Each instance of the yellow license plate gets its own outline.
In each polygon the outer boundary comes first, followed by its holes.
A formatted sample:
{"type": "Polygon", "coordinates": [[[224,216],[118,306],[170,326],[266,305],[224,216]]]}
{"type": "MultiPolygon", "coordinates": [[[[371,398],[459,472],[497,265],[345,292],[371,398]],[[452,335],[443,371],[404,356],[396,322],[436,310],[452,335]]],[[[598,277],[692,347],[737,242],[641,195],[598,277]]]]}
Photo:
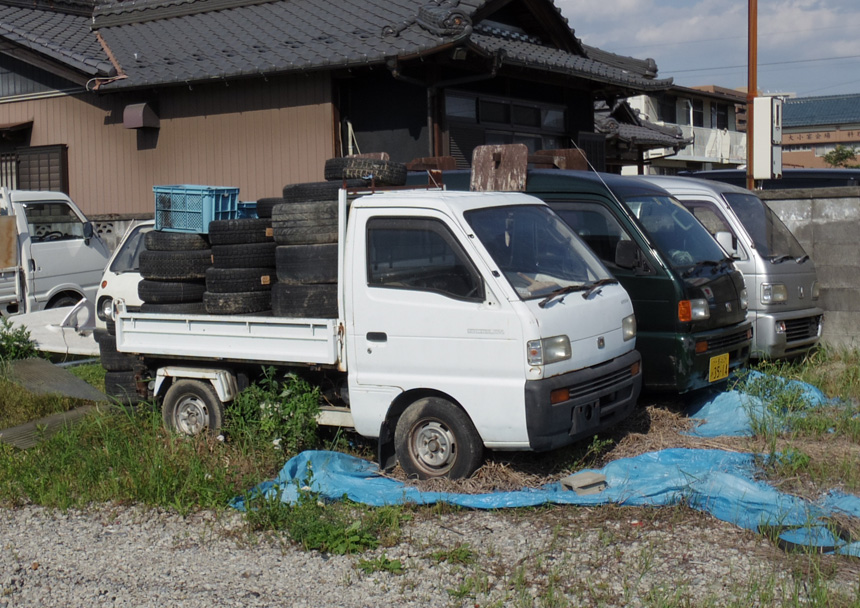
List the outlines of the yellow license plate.
{"type": "Polygon", "coordinates": [[[711,358],[709,362],[709,382],[713,382],[727,378],[729,374],[729,354],[725,353],[711,358]]]}

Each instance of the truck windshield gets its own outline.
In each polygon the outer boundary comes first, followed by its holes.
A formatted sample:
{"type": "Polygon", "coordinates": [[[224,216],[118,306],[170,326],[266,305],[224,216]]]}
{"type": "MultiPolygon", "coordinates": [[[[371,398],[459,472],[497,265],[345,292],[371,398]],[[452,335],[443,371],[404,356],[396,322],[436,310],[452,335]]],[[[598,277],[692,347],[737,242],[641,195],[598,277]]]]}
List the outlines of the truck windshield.
{"type": "Polygon", "coordinates": [[[651,240],[673,268],[688,271],[697,267],[704,268],[710,263],[722,263],[726,257],[717,243],[697,219],[677,201],[669,197],[659,196],[628,197],[624,202],[629,210],[635,215],[647,232],[651,240]]]}
{"type": "Polygon", "coordinates": [[[756,249],[760,255],[774,262],[780,262],[789,259],[793,259],[799,262],[808,259],[803,248],[790,231],[772,210],[757,197],[751,194],[735,193],[724,193],[725,198],[746,229],[754,243],[756,249]]]}
{"type": "Polygon", "coordinates": [[[585,291],[598,281],[611,279],[611,275],[597,258],[559,217],[547,207],[538,205],[523,205],[472,210],[465,213],[466,220],[514,289],[522,299],[542,298],[559,289],[570,287],[582,287],[585,291]]]}
{"type": "Polygon", "coordinates": [[[153,229],[153,225],[140,225],[135,227],[121,245],[114,257],[109,269],[116,274],[122,274],[126,272],[138,272],[140,252],[145,249],[143,235],[153,229]]]}

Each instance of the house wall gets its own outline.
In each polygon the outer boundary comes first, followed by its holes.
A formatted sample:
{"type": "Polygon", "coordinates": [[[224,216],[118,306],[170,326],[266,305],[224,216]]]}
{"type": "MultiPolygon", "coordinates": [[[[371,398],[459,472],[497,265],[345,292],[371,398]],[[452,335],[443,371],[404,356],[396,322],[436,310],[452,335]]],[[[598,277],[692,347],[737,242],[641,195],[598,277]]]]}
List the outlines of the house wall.
{"type": "Polygon", "coordinates": [[[791,230],[814,261],[821,290],[819,304],[825,311],[822,341],[829,345],[839,347],[860,347],[860,284],[856,281],[857,271],[860,266],[860,250],[857,246],[857,235],[860,230],[860,187],[756,191],[757,195],[765,201],[791,230]]]}
{"type": "Polygon", "coordinates": [[[856,127],[849,125],[838,128],[830,127],[818,129],[783,128],[783,137],[782,141],[783,151],[783,168],[829,168],[824,160],[824,156],[838,145],[860,149],[860,126],[856,127]]]}
{"type": "Polygon", "coordinates": [[[285,183],[323,180],[324,161],[334,155],[334,140],[330,80],[326,74],[273,79],[166,89],[154,92],[128,94],[88,93],[0,102],[0,124],[33,120],[30,145],[67,144],[71,196],[88,215],[126,214],[153,214],[153,185],[186,184],[239,187],[239,200],[250,201],[279,195],[285,183]],[[133,130],[123,127],[123,110],[127,104],[149,102],[160,118],[160,129],[133,130]]]}

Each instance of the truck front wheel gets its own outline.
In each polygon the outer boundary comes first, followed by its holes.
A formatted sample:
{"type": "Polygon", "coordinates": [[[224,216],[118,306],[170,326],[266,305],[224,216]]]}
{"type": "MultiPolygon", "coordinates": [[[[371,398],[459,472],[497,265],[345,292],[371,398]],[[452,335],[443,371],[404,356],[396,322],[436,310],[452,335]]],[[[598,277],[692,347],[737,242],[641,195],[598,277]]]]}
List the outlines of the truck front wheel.
{"type": "Polygon", "coordinates": [[[217,434],[221,427],[223,416],[223,405],[211,383],[195,380],[181,379],[175,381],[165,394],[162,407],[163,420],[167,428],[179,433],[190,436],[199,434],[206,431],[213,435],[217,434]]]}
{"type": "Polygon", "coordinates": [[[453,479],[468,477],[479,467],[482,461],[483,443],[472,422],[464,411],[445,399],[429,397],[417,401],[409,406],[399,419],[395,431],[395,450],[401,466],[409,477],[423,479],[446,477],[453,479]]]}

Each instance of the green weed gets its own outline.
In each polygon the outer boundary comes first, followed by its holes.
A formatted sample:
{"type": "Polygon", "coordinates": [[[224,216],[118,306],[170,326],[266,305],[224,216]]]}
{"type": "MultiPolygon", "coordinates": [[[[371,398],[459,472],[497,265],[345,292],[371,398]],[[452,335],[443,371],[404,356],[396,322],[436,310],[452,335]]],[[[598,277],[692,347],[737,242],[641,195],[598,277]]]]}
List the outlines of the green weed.
{"type": "Polygon", "coordinates": [[[468,543],[461,544],[459,543],[450,549],[434,551],[428,557],[437,563],[446,562],[454,564],[467,565],[475,563],[477,557],[475,552],[471,548],[468,543]]]}
{"type": "Polygon", "coordinates": [[[18,384],[4,377],[0,377],[0,429],[8,428],[26,423],[52,414],[69,411],[88,403],[85,401],[55,394],[37,394],[31,393],[18,384]]]}
{"type": "Polygon", "coordinates": [[[383,555],[370,560],[362,559],[356,564],[356,568],[367,574],[371,574],[375,572],[387,572],[393,574],[403,574],[405,571],[401,561],[397,559],[392,560],[387,555],[383,555]]]}
{"type": "Polygon", "coordinates": [[[100,363],[90,363],[88,364],[74,365],[67,368],[70,373],[83,380],[92,386],[104,392],[105,385],[104,381],[106,370],[102,367],[100,363]]]}
{"type": "Polygon", "coordinates": [[[23,326],[14,326],[12,322],[5,316],[0,319],[0,361],[8,361],[33,357],[40,355],[31,339],[29,330],[23,326]]]}

